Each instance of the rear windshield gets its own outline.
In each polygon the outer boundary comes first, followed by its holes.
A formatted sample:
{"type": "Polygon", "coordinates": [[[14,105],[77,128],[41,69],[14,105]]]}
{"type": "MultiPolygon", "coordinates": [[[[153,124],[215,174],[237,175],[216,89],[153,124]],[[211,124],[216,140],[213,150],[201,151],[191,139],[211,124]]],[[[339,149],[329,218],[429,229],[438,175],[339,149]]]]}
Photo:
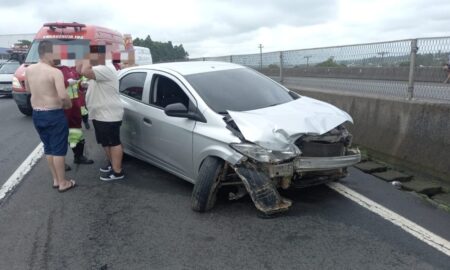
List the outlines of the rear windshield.
{"type": "Polygon", "coordinates": [[[226,70],[187,75],[185,77],[211,109],[218,113],[224,114],[227,110],[238,111],[244,111],[258,109],[276,105],[288,102],[294,99],[284,88],[267,77],[248,68],[239,68],[237,69],[226,70]]]}
{"type": "MultiPolygon", "coordinates": [[[[76,39],[78,40],[68,39],[47,39],[52,41],[54,45],[62,45],[61,50],[62,48],[63,54],[62,52],[63,58],[61,59],[82,59],[89,50],[89,40],[84,40],[76,39]]],[[[25,63],[37,63],[39,60],[38,47],[41,40],[34,40],[26,58],[25,63]]]]}
{"type": "Polygon", "coordinates": [[[8,63],[4,63],[0,68],[0,74],[14,74],[17,69],[20,65],[18,62],[6,62],[8,63]]]}

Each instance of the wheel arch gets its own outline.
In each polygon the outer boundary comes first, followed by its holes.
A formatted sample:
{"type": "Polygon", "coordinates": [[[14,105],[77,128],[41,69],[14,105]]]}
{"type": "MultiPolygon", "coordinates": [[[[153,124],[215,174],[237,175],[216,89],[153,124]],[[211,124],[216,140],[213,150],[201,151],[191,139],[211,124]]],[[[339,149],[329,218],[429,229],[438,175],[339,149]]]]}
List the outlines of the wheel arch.
{"type": "Polygon", "coordinates": [[[233,165],[237,163],[243,156],[232,149],[231,148],[217,145],[215,145],[207,148],[202,151],[198,156],[197,162],[195,162],[194,167],[195,172],[197,177],[201,166],[206,158],[211,156],[212,157],[216,157],[221,159],[233,165]]]}

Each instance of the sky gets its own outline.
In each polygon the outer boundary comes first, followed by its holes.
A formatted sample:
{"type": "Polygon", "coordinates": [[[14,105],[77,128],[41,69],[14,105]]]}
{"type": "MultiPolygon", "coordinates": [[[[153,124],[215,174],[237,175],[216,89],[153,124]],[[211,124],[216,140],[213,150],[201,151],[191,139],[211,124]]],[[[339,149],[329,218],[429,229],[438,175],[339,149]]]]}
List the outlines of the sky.
{"type": "Polygon", "coordinates": [[[144,38],[148,35],[155,41],[171,41],[175,45],[181,44],[189,54],[190,58],[259,53],[259,43],[263,46],[263,52],[335,46],[424,37],[433,37],[450,36],[450,0],[271,0],[159,0],[136,1],[132,0],[80,0],[74,1],[52,0],[0,0],[0,12],[1,16],[0,35],[31,33],[37,32],[43,23],[56,21],[85,23],[107,27],[137,37],[144,38]]]}

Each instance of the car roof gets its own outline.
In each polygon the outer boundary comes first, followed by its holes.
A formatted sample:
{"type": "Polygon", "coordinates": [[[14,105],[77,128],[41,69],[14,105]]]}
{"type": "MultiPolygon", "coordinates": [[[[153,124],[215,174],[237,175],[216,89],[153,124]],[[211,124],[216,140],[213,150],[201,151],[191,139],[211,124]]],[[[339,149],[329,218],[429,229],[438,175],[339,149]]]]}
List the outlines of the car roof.
{"type": "Polygon", "coordinates": [[[202,73],[224,70],[236,69],[245,68],[243,66],[231,63],[226,62],[210,61],[193,61],[189,62],[175,62],[165,63],[146,65],[133,67],[126,70],[135,69],[140,69],[144,68],[164,70],[170,70],[178,73],[182,75],[188,75],[202,73]]]}

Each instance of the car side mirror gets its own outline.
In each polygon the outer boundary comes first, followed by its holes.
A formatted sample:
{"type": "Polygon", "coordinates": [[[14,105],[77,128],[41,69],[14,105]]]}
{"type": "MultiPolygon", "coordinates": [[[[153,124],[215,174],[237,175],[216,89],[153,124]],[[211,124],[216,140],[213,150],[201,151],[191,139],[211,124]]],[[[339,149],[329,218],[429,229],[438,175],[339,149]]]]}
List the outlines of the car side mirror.
{"type": "Polygon", "coordinates": [[[188,111],[188,110],[184,104],[180,103],[174,103],[167,105],[164,109],[166,115],[174,117],[187,117],[188,111]]]}
{"type": "Polygon", "coordinates": [[[203,115],[199,112],[197,108],[191,111],[183,104],[181,103],[174,103],[166,106],[164,109],[165,114],[172,117],[188,118],[189,119],[206,123],[206,120],[203,115]]]}

